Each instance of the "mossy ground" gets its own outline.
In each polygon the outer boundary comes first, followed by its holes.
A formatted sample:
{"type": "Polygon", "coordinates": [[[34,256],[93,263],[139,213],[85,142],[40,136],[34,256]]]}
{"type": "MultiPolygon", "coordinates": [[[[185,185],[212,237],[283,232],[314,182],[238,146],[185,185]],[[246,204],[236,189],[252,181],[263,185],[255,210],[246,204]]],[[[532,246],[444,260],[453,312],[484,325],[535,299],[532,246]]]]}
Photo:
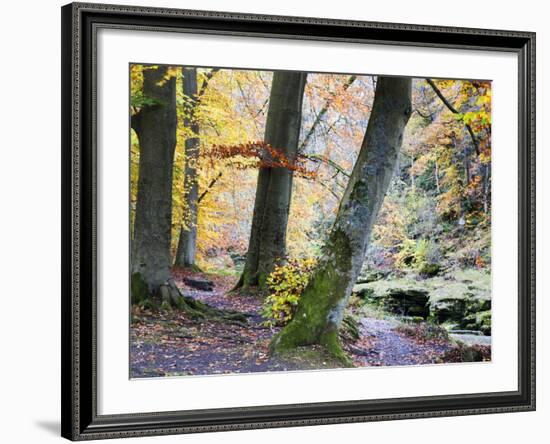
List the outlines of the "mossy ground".
{"type": "Polygon", "coordinates": [[[371,282],[359,284],[354,287],[355,297],[369,303],[371,307],[378,307],[391,313],[412,316],[419,315],[434,322],[442,324],[454,324],[461,329],[478,330],[487,335],[491,333],[491,277],[489,273],[478,269],[459,269],[437,276],[428,278],[412,273],[396,278],[389,277],[371,282]]]}

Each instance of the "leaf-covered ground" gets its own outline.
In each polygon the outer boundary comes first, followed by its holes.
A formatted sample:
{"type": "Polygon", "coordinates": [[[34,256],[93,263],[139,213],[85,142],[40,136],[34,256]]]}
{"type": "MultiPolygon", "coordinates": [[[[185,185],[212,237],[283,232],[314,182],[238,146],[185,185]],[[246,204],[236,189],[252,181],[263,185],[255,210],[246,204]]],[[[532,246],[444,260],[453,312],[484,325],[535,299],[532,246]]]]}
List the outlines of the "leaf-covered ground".
{"type": "MultiPolygon", "coordinates": [[[[268,355],[268,346],[271,338],[279,329],[275,327],[265,327],[260,313],[261,301],[257,296],[229,293],[235,278],[229,276],[207,275],[176,270],[174,274],[177,284],[185,295],[198,299],[218,308],[237,310],[248,315],[249,322],[246,326],[214,320],[192,320],[182,311],[157,311],[132,308],[130,348],[131,378],[162,376],[199,375],[334,368],[339,365],[323,354],[321,350],[300,350],[290,359],[273,358],[268,355]],[[186,277],[210,279],[214,284],[213,291],[202,291],[194,289],[183,283],[186,277]]],[[[344,344],[356,367],[431,364],[444,361],[446,355],[454,348],[451,343],[445,340],[418,338],[398,331],[398,322],[369,318],[361,318],[360,323],[360,339],[352,343],[344,344]]]]}
{"type": "Polygon", "coordinates": [[[438,362],[446,352],[450,351],[453,347],[448,341],[440,340],[426,340],[408,337],[397,331],[398,322],[390,320],[383,320],[368,318],[362,318],[360,327],[361,337],[358,342],[365,354],[355,351],[354,363],[358,366],[385,366],[430,364],[438,362]]]}

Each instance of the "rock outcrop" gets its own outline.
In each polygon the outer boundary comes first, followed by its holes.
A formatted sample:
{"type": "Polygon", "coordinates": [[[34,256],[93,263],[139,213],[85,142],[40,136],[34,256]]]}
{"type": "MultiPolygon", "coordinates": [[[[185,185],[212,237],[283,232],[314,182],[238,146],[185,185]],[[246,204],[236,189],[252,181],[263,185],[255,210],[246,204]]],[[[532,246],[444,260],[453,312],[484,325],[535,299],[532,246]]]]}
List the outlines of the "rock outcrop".
{"type": "Polygon", "coordinates": [[[490,275],[482,271],[470,269],[452,272],[439,277],[425,278],[415,275],[392,279],[386,279],[357,284],[354,288],[355,295],[369,303],[378,306],[391,313],[402,316],[420,317],[431,320],[440,324],[446,324],[451,329],[461,329],[481,331],[485,335],[491,335],[491,284],[490,275]]]}

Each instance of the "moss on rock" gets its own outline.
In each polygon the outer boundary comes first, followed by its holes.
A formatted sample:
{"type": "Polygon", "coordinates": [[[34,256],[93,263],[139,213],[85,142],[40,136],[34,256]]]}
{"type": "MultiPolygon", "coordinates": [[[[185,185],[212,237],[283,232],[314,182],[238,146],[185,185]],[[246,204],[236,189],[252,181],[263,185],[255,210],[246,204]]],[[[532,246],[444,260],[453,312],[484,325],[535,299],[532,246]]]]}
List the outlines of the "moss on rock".
{"type": "Polygon", "coordinates": [[[365,284],[356,285],[353,291],[364,300],[385,310],[388,312],[404,316],[419,316],[425,319],[429,314],[429,293],[426,287],[414,279],[406,278],[378,281],[365,284]]]}
{"type": "Polygon", "coordinates": [[[410,274],[403,277],[359,284],[354,287],[354,294],[369,303],[392,313],[409,316],[421,316],[432,320],[438,323],[445,323],[452,322],[463,328],[481,331],[485,334],[490,334],[491,284],[491,275],[478,269],[454,270],[442,276],[424,278],[415,274],[410,274]]]}

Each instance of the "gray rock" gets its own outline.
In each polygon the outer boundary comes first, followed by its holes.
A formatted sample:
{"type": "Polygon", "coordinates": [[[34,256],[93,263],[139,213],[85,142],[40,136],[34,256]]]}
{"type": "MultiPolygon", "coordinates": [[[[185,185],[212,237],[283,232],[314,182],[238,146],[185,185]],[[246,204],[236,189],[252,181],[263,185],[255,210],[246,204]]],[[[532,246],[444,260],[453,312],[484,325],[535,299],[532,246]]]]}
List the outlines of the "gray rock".
{"type": "Polygon", "coordinates": [[[205,291],[209,291],[207,292],[213,291],[214,286],[213,282],[205,279],[204,280],[184,277],[186,278],[183,278],[183,282],[188,286],[198,290],[205,291]]]}
{"type": "Polygon", "coordinates": [[[490,275],[482,271],[470,269],[468,270],[459,270],[440,276],[424,279],[416,275],[409,275],[401,278],[385,279],[357,284],[353,289],[356,296],[391,313],[403,316],[420,316],[425,319],[429,319],[438,323],[453,324],[457,329],[481,331],[485,335],[491,335],[491,288],[490,275]]]}

